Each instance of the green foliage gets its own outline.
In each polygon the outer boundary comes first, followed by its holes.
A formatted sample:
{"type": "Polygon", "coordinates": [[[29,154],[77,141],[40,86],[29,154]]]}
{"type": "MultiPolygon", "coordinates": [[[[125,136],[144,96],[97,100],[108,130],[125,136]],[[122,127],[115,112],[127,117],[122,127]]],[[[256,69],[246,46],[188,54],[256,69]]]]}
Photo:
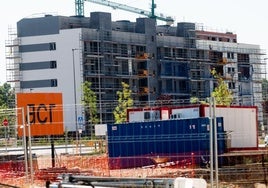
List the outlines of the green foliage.
{"type": "Polygon", "coordinates": [[[197,97],[191,97],[190,99],[190,103],[193,104],[195,104],[199,102],[199,98],[197,97]]]}
{"type": "Polygon", "coordinates": [[[215,69],[212,69],[211,72],[212,75],[217,79],[218,85],[211,94],[212,97],[215,97],[216,103],[216,104],[221,105],[225,105],[229,106],[232,102],[233,101],[233,97],[232,93],[228,88],[227,84],[226,84],[221,76],[217,73],[215,69]]]}
{"type": "Polygon", "coordinates": [[[132,92],[129,88],[129,85],[123,82],[122,83],[122,91],[117,91],[118,100],[118,104],[113,112],[115,120],[115,123],[121,123],[126,122],[127,118],[127,108],[132,107],[133,105],[133,99],[131,98],[132,92]]]}
{"type": "Polygon", "coordinates": [[[11,85],[7,83],[5,83],[1,86],[0,87],[0,107],[1,109],[5,108],[9,108],[11,107],[10,102],[15,100],[15,95],[14,88],[11,88],[11,85]]]}
{"type": "Polygon", "coordinates": [[[208,104],[209,102],[209,98],[207,98],[203,100],[201,100],[197,97],[191,97],[190,99],[190,103],[193,104],[198,104],[196,103],[203,104],[208,104]]]}
{"type": "Polygon", "coordinates": [[[84,95],[82,101],[83,102],[85,106],[90,107],[85,109],[89,115],[90,122],[91,124],[95,124],[99,123],[99,118],[97,116],[97,97],[95,93],[91,88],[92,83],[87,81],[82,84],[82,87],[84,95]]]}
{"type": "Polygon", "coordinates": [[[16,114],[14,109],[11,109],[11,107],[13,107],[15,99],[15,95],[14,88],[12,88],[10,84],[6,83],[5,83],[1,86],[0,87],[0,123],[1,121],[0,128],[1,126],[0,133],[0,137],[3,138],[5,137],[5,133],[7,137],[15,137],[15,126],[16,118],[15,114],[16,114]],[[4,127],[3,128],[2,123],[4,119],[7,119],[9,124],[8,127],[4,127]]]}

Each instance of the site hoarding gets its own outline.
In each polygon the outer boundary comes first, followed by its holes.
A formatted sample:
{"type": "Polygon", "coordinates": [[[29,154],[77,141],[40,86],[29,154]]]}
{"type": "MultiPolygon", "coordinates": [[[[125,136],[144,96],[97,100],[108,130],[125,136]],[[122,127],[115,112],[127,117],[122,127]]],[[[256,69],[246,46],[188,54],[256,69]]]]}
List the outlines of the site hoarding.
{"type": "MultiPolygon", "coordinates": [[[[18,129],[17,129],[19,138],[23,136],[23,126],[30,124],[31,137],[32,136],[58,135],[64,135],[63,115],[62,98],[62,93],[16,93],[17,101],[17,108],[24,109],[24,118],[21,113],[17,115],[18,129]],[[23,124],[23,120],[25,121],[23,124]]],[[[26,136],[28,135],[28,131],[25,131],[26,136]]]]}

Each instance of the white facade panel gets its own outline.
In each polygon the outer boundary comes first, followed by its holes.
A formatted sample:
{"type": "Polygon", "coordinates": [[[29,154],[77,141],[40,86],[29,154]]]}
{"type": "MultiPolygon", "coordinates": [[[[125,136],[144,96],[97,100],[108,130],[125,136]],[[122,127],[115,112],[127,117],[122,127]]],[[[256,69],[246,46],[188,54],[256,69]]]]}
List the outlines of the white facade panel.
{"type": "Polygon", "coordinates": [[[63,96],[64,112],[64,122],[65,130],[70,131],[75,131],[77,127],[80,127],[81,125],[76,124],[78,118],[83,116],[81,108],[81,84],[83,80],[81,76],[81,66],[82,62],[81,43],[80,36],[81,38],[81,29],[70,29],[66,30],[61,30],[59,34],[51,35],[24,37],[21,38],[21,45],[48,43],[55,42],[56,44],[56,50],[47,51],[27,52],[22,53],[22,63],[27,63],[49,61],[57,61],[57,68],[53,69],[43,69],[22,71],[22,81],[31,81],[42,80],[57,79],[57,87],[43,87],[30,89],[28,88],[22,90],[21,92],[62,92],[63,96]],[[75,73],[73,70],[73,65],[75,65],[75,73]],[[77,113],[75,113],[75,109],[77,109],[77,113]]]}

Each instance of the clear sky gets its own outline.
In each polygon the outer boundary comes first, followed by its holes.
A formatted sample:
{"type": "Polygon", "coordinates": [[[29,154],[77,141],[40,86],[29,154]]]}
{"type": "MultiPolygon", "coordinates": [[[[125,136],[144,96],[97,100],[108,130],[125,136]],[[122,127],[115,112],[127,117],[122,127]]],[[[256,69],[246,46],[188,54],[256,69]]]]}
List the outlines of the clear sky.
{"type": "MultiPolygon", "coordinates": [[[[203,25],[216,31],[230,31],[237,34],[239,43],[255,44],[260,45],[261,49],[268,51],[268,0],[223,0],[154,0],[157,5],[156,12],[171,16],[175,18],[176,22],[186,21],[203,24],[203,25]]],[[[35,15],[47,13],[66,16],[73,16],[75,13],[75,7],[74,0],[10,0],[8,1],[1,1],[0,10],[1,23],[0,28],[1,33],[0,38],[0,84],[2,85],[6,80],[6,76],[5,43],[8,38],[8,29],[10,26],[15,28],[16,22],[23,18],[35,15]]],[[[135,18],[140,17],[140,15],[120,10],[114,10],[111,8],[99,5],[89,2],[85,2],[85,16],[89,16],[90,12],[97,11],[104,11],[112,13],[112,20],[126,20],[135,21],[135,18]]],[[[150,11],[151,0],[112,0],[112,1],[150,11]]],[[[266,58],[267,56],[262,57],[266,58]]]]}

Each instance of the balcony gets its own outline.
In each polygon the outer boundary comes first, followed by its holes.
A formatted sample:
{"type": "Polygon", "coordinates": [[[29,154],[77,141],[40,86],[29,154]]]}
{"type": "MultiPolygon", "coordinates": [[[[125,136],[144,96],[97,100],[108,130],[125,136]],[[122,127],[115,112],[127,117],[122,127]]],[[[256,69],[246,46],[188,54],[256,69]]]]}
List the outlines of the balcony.
{"type": "Polygon", "coordinates": [[[148,70],[142,69],[140,70],[138,70],[138,76],[143,77],[149,76],[148,75],[148,70]]]}
{"type": "Polygon", "coordinates": [[[149,58],[149,54],[147,53],[139,53],[137,54],[136,54],[135,58],[138,59],[140,59],[145,60],[149,58]]]}
{"type": "Polygon", "coordinates": [[[139,94],[142,95],[147,95],[149,92],[149,88],[147,87],[140,87],[139,90],[139,94]]]}

